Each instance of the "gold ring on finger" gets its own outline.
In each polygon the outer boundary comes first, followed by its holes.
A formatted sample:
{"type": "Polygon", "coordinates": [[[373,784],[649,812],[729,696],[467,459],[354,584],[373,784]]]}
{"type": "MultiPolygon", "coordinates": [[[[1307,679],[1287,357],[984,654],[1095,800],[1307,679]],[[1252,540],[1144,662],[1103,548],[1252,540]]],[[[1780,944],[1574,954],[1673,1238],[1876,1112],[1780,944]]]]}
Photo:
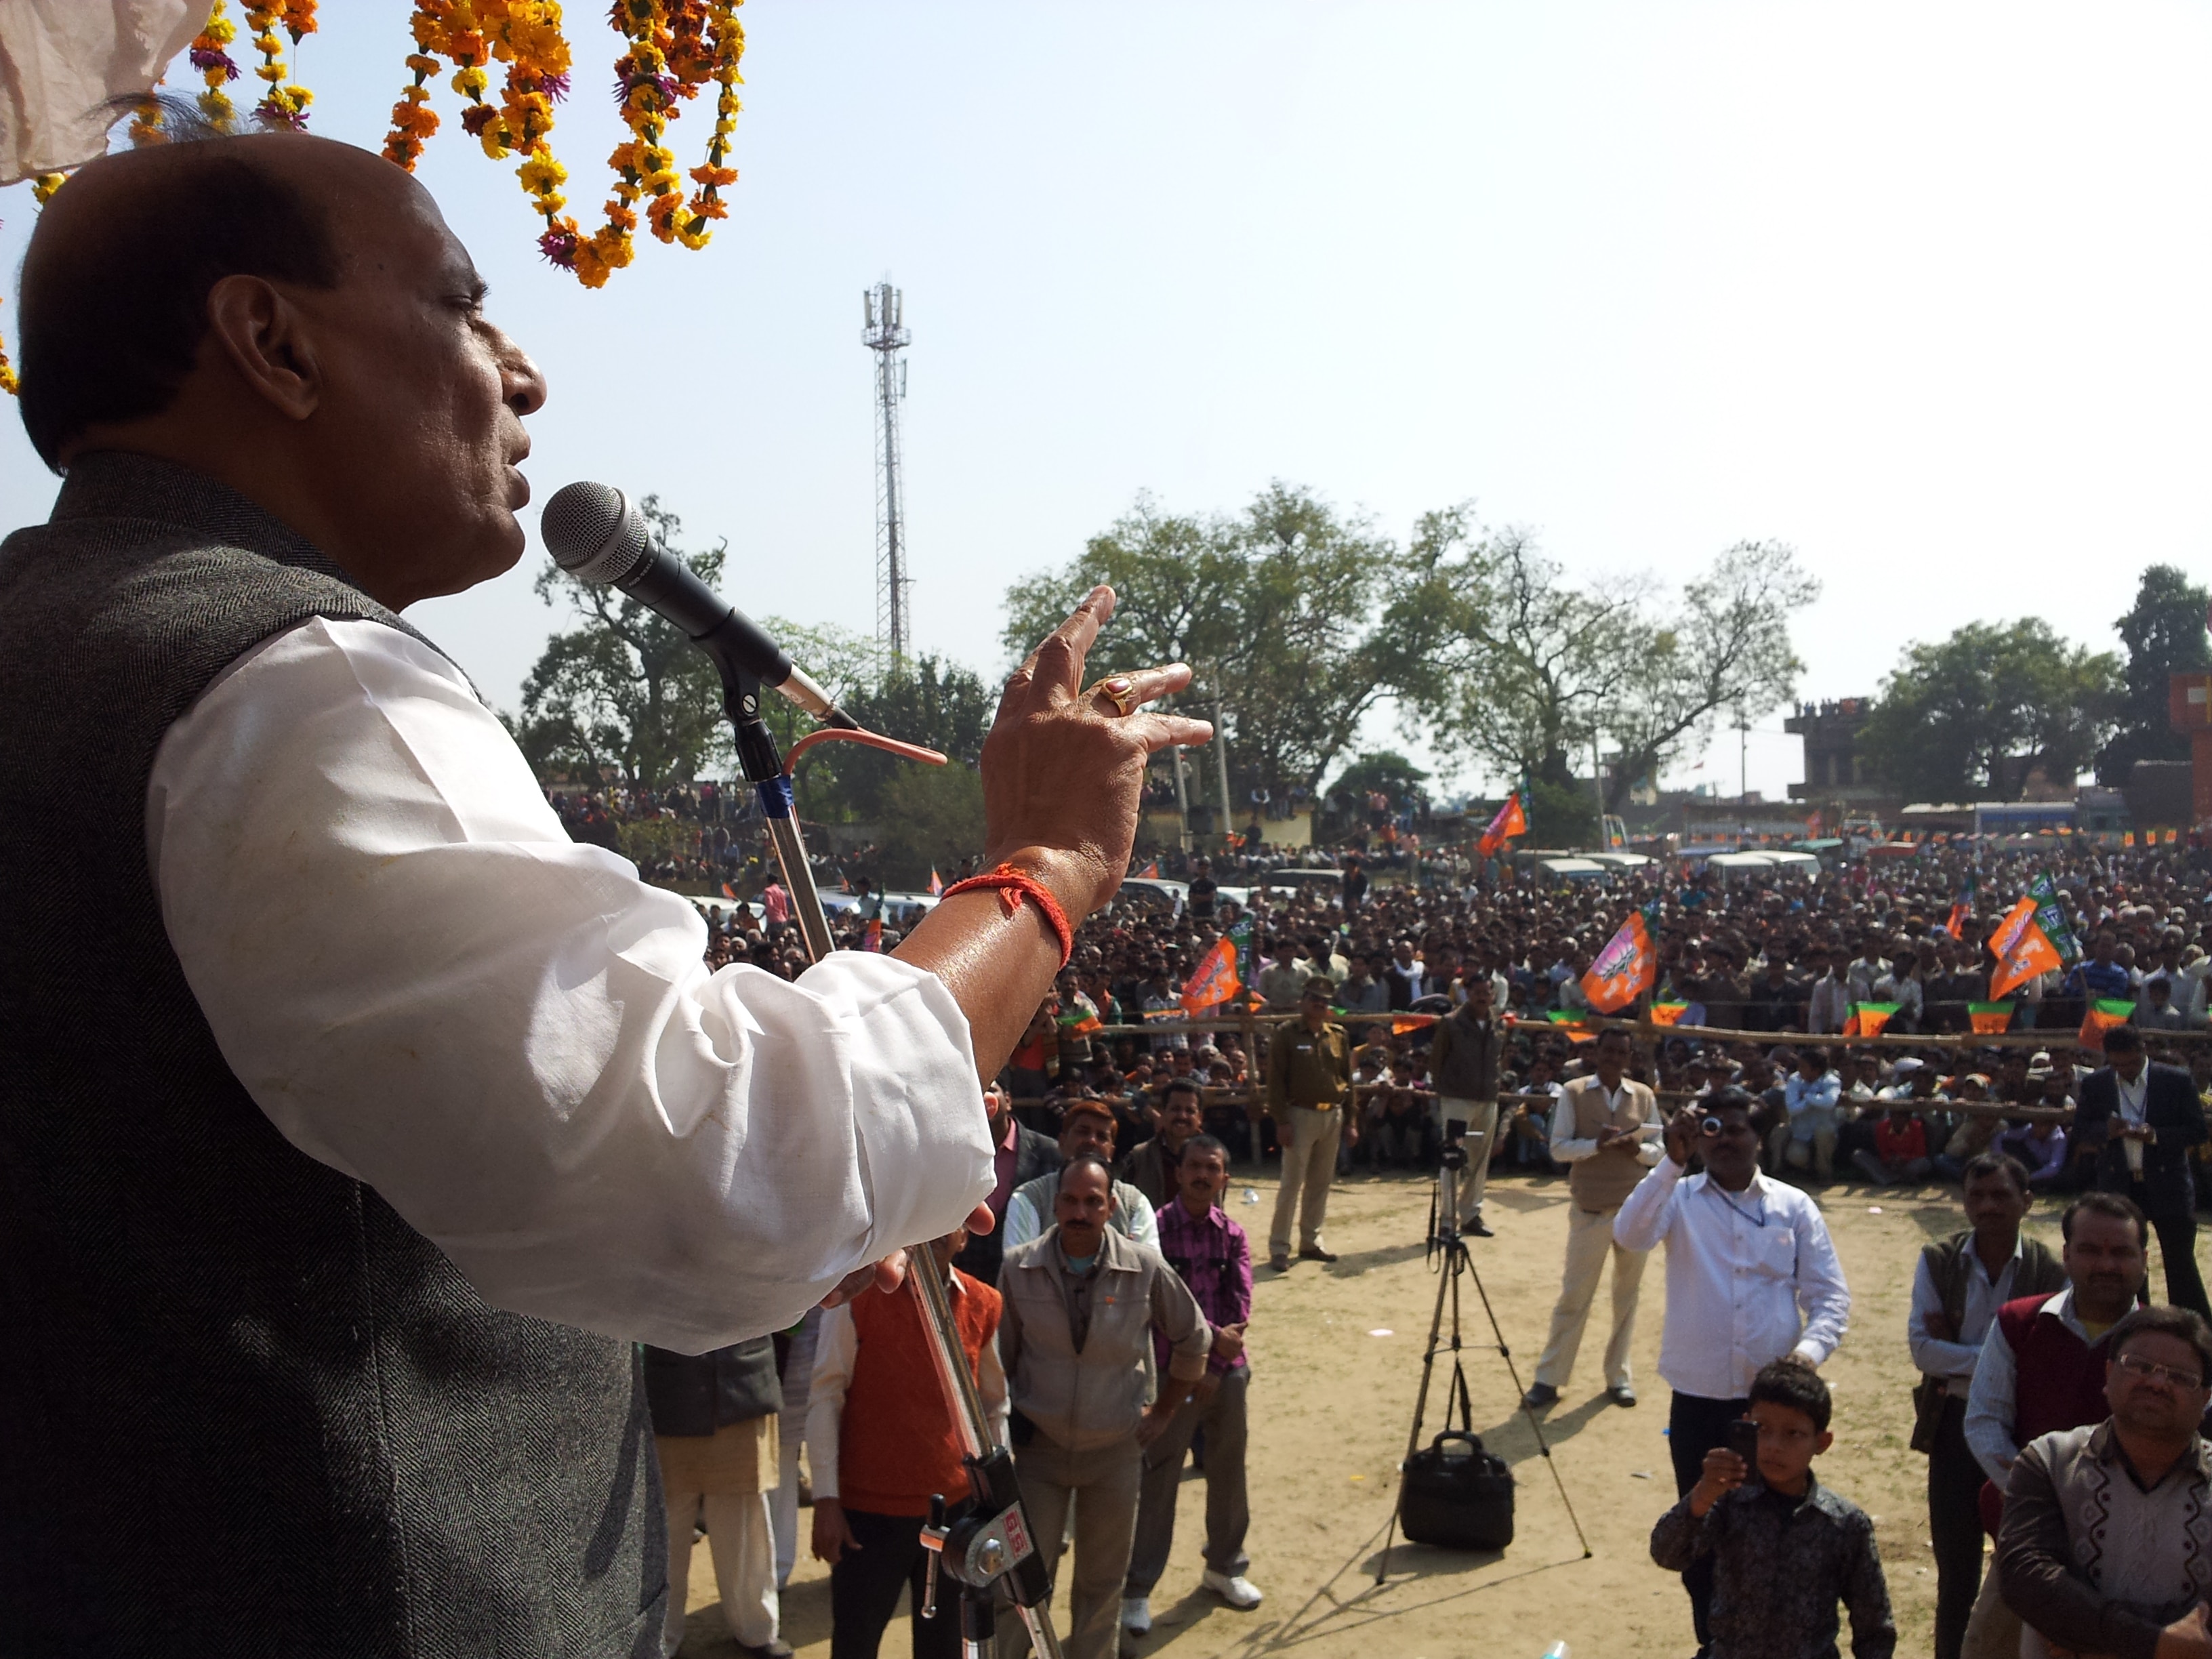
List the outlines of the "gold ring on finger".
{"type": "Polygon", "coordinates": [[[1137,702],[1133,682],[1126,677],[1114,676],[1101,681],[1093,689],[1093,695],[1111,703],[1117,714],[1125,717],[1132,712],[1137,702]]]}

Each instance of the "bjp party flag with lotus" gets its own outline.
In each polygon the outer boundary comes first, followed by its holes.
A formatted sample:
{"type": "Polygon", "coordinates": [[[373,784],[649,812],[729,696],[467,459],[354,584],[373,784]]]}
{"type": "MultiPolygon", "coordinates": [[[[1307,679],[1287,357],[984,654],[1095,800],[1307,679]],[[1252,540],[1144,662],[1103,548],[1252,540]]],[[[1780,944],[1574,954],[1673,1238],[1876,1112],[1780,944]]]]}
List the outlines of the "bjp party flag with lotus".
{"type": "Polygon", "coordinates": [[[2001,999],[2020,985],[2061,965],[2061,955],[2037,921],[2038,899],[2032,894],[2021,899],[2008,912],[1988,940],[1988,948],[1997,963],[1989,988],[1991,999],[2001,999]]]}
{"type": "Polygon", "coordinates": [[[1518,791],[1510,795],[1481,836],[1478,845],[1478,854],[1486,859],[1495,856],[1510,838],[1526,833],[1528,827],[1518,791]]]}
{"type": "Polygon", "coordinates": [[[1633,912],[1599,954],[1580,981],[1592,1008],[1601,1013],[1612,1014],[1631,1003],[1656,983],[1656,956],[1652,928],[1656,917],[1650,909],[1633,912]]]}
{"type": "Polygon", "coordinates": [[[1186,1014],[1194,1018],[1234,998],[1243,988],[1239,973],[1239,962],[1250,947],[1252,933],[1249,922],[1242,923],[1218,940],[1201,960],[1180,994],[1180,1002],[1186,1014]]]}

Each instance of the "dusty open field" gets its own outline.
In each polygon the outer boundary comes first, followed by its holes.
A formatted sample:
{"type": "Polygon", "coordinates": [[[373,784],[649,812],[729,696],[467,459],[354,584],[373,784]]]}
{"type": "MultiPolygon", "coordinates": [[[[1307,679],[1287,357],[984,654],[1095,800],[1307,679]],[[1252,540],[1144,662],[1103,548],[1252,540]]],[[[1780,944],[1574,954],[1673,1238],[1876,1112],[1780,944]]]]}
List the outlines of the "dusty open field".
{"type": "MultiPolygon", "coordinates": [[[[1634,1358],[1642,1404],[1623,1410],[1605,1401],[1598,1363],[1602,1335],[1585,1342],[1577,1376],[1546,1421],[1556,1468],[1595,1554],[1587,1560],[1522,1415],[1504,1362],[1492,1346],[1467,1356],[1478,1432],[1516,1466],[1518,1538],[1504,1556],[1464,1556],[1398,1545],[1382,1587],[1375,1581],[1438,1281],[1422,1260],[1430,1183],[1396,1176],[1342,1183],[1332,1201],[1329,1243],[1343,1260],[1259,1274],[1252,1332],[1251,1575],[1268,1598],[1258,1611],[1239,1614],[1198,1589],[1201,1477],[1188,1474],[1174,1560],[1153,1598],[1154,1632],[1123,1652],[1183,1659],[1294,1652],[1309,1659],[1449,1659],[1463,1655],[1537,1659],[1555,1639],[1570,1642],[1575,1659],[1686,1659],[1694,1647],[1680,1583],[1649,1561],[1649,1528],[1674,1498],[1664,1437],[1668,1393],[1655,1370],[1665,1295],[1660,1261],[1647,1273],[1634,1358]]],[[[1912,1373],[1903,1338],[1913,1267],[1922,1243],[1962,1224],[1948,1188],[1880,1192],[1840,1184],[1820,1194],[1853,1295],[1850,1333],[1824,1371],[1837,1395],[1836,1444],[1816,1471],[1875,1516],[1905,1656],[1929,1653],[1935,1585],[1925,1525],[1924,1461],[1909,1449],[1912,1373]]],[[[1542,1346],[1565,1242],[1565,1182],[1507,1180],[1491,1188],[1495,1239],[1474,1241],[1475,1266],[1524,1382],[1542,1346]]],[[[784,1636],[804,1655],[828,1655],[827,1569],[803,1558],[784,1598],[784,1636]]],[[[686,1656],[708,1659],[732,1652],[704,1547],[695,1552],[686,1656]]],[[[1252,1178],[1231,1188],[1231,1213],[1263,1239],[1273,1182],[1252,1178]]],[[[1494,1340],[1471,1281],[1463,1280],[1463,1333],[1470,1345],[1494,1340]]],[[[2056,1209],[2044,1203],[2028,1224],[2057,1249],[2056,1209]]],[[[885,1655],[908,1652],[902,1623],[886,1637],[885,1655]]],[[[1442,1399],[1433,1396],[1424,1439],[1438,1425],[1442,1399]]]]}

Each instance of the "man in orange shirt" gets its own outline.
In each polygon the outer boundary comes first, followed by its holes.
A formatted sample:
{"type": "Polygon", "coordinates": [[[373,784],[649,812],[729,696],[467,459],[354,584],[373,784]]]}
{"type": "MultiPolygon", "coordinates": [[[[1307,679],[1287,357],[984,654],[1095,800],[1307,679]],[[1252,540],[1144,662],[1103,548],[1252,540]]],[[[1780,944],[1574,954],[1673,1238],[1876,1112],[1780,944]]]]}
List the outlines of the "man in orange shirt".
{"type": "MultiPolygon", "coordinates": [[[[958,1659],[960,1627],[957,1586],[940,1581],[937,1616],[921,1619],[927,1558],[919,1537],[933,1493],[948,1499],[948,1519],[958,1519],[969,1505],[957,1429],[935,1375],[919,1309],[912,1293],[862,1296],[823,1315],[807,1410],[807,1435],[815,1492],[811,1551],[831,1566],[832,1659],[874,1659],[902,1591],[910,1589],[915,1659],[958,1659]]],[[[1007,1391],[994,1340],[1002,1305],[998,1291],[953,1268],[950,1273],[955,1322],[988,1412],[1003,1441],[1007,1391]]],[[[967,1240],[957,1231],[933,1246],[940,1261],[948,1265],[967,1240]]]]}

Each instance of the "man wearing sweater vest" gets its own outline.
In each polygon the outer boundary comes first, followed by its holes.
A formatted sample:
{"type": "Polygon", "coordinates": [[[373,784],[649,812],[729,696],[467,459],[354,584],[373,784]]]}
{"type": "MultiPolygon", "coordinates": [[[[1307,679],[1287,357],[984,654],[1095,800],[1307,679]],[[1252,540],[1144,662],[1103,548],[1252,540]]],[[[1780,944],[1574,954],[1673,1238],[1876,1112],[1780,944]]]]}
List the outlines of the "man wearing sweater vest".
{"type": "MultiPolygon", "coordinates": [[[[1996,1533],[2002,1496],[2021,1445],[2040,1436],[2101,1421],[2109,1408],[2104,1394],[2107,1335],[2135,1304],[2145,1279],[2148,1222],[2134,1203],[2112,1194],[2090,1193],[2075,1200],[2062,1216],[2063,1254],[2069,1286],[2051,1295],[2020,1297],[2001,1307],[1977,1362],[1963,1427],[1967,1444],[1990,1480],[1981,1493],[1984,1525],[1996,1533]]],[[[1994,1562],[1970,1615],[1962,1650],[1967,1659],[2012,1659],[2020,1652],[2021,1621],[2002,1598],[1994,1562]]]]}
{"type": "Polygon", "coordinates": [[[1984,1574],[1980,1494],[1985,1478],[1964,1436],[1967,1402],[1982,1347],[2001,1308],[2015,1299],[2055,1292],[2067,1283],[2062,1263],[2021,1228],[2031,1204],[2027,1170],[2006,1154],[1984,1152],[1963,1167],[1964,1208],[1971,1229],[1924,1246],[1916,1272],[1907,1334],[1911,1355],[1923,1378],[1915,1390],[1916,1422],[1911,1445],[1929,1456],[1928,1505],[1937,1580],[1934,1659],[1960,1659],[1968,1617],[1984,1574]]]}
{"type": "Polygon", "coordinates": [[[1629,1249],[1613,1239],[1613,1223],[1622,1203],[1662,1155],[1662,1127],[1653,1091],[1625,1075],[1632,1048],[1626,1031],[1609,1027],[1595,1042],[1595,1073],[1568,1083],[1552,1118],[1550,1156],[1568,1166],[1571,1206],[1565,1275],[1547,1342],[1524,1403],[1532,1411],[1554,1405],[1571,1375],[1584,1328],[1607,1261],[1612,1262],[1612,1327],[1603,1360],[1607,1392],[1613,1402],[1625,1407],[1637,1403],[1628,1360],[1646,1251],[1629,1249]]]}
{"type": "Polygon", "coordinates": [[[1127,1239],[1108,1224],[1109,1174],[1102,1160],[1087,1154],[1072,1158],[1061,1172],[1054,1226],[1040,1238],[1008,1249],[1002,1267],[1000,1349],[1014,1407],[1033,1427],[1028,1443],[1017,1448],[1017,1470],[1033,1539],[1055,1578],[1070,1501],[1078,1492],[1072,1591],[1054,1598],[1068,1609],[1063,1644],[1067,1659],[1115,1659],[1121,1593],[1130,1563],[1146,1447],[1158,1440],[1205,1371],[1212,1333],[1191,1292],[1155,1249],[1127,1239]],[[1156,1328],[1170,1344],[1154,1404],[1146,1408],[1146,1366],[1156,1328]]]}
{"type": "Polygon", "coordinates": [[[2212,1589],[2212,1459],[2198,1429],[2212,1395],[2212,1330],[2190,1310],[2158,1306],[2133,1311],[2111,1332],[2106,1388],[2112,1414],[2104,1422],[2041,1436],[2024,1448],[2013,1471],[1997,1552],[2004,1596],[2027,1623],[2019,1651],[2023,1659],[2080,1653],[2126,1659],[2212,1659],[2207,1603],[2212,1589]]]}
{"type": "MultiPolygon", "coordinates": [[[[937,1379],[919,1309],[909,1295],[868,1295],[825,1314],[817,1342],[807,1419],[814,1482],[813,1553],[831,1565],[832,1659],[874,1659],[902,1589],[910,1592],[915,1659],[957,1659],[960,1646],[960,1617],[952,1586],[941,1587],[937,1617],[921,1619],[927,1553],[919,1539],[933,1494],[947,1499],[949,1520],[966,1512],[968,1486],[957,1428],[937,1379]]],[[[1002,1304],[997,1291],[956,1268],[950,1276],[955,1325],[988,1414],[1003,1435],[1007,1390],[994,1342],[1002,1304]]],[[[966,1236],[957,1232],[934,1247],[943,1261],[957,1257],[966,1236]]]]}

